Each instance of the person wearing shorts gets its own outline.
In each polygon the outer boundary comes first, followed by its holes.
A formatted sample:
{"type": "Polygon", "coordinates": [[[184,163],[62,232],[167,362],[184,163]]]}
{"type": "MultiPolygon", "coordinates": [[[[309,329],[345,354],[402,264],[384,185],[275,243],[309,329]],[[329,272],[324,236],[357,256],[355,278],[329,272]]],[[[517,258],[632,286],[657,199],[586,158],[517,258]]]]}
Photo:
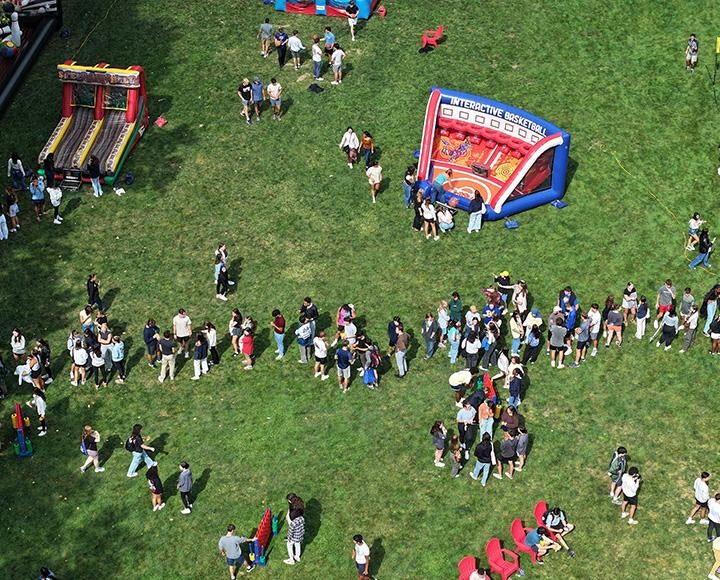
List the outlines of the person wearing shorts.
{"type": "Polygon", "coordinates": [[[256,121],[260,121],[260,113],[263,101],[267,100],[267,94],[264,85],[259,77],[255,75],[253,82],[251,83],[252,97],[252,101],[256,116],[256,121]]]}
{"type": "Polygon", "coordinates": [[[659,288],[656,300],[656,306],[658,313],[654,322],[654,328],[659,329],[659,321],[666,313],[670,311],[676,297],[676,290],[672,283],[671,279],[667,279],[664,284],[664,285],[659,288]]]}
{"type": "Polygon", "coordinates": [[[707,472],[703,471],[694,483],[694,491],[695,505],[690,513],[686,524],[690,525],[695,523],[694,515],[699,512],[700,516],[700,524],[706,525],[710,522],[707,518],[708,510],[708,502],[710,498],[708,483],[711,475],[707,472]]]}
{"type": "Polygon", "coordinates": [[[686,69],[690,71],[690,72],[694,72],[697,63],[699,48],[699,43],[695,35],[696,34],[691,34],[688,39],[686,51],[685,50],[686,69]]]}
{"type": "Polygon", "coordinates": [[[252,87],[248,78],[244,78],[238,88],[238,94],[241,100],[243,107],[242,116],[246,117],[246,122],[249,126],[251,124],[250,107],[253,101],[252,96],[252,87]]]}
{"type": "Polygon", "coordinates": [[[556,367],[556,358],[557,360],[557,368],[560,369],[564,368],[563,361],[566,348],[565,341],[567,330],[563,324],[563,319],[558,311],[554,320],[549,327],[549,339],[551,362],[552,367],[556,367]]]}
{"type": "Polygon", "coordinates": [[[373,160],[370,165],[366,170],[366,174],[368,178],[368,182],[371,188],[371,193],[372,203],[376,203],[376,198],[383,181],[382,169],[377,160],[373,160]]]}
{"type": "Polygon", "coordinates": [[[298,36],[299,32],[298,30],[294,30],[292,34],[288,40],[288,47],[290,50],[293,61],[294,69],[299,70],[301,65],[300,52],[305,49],[305,48],[298,36]]]}
{"type": "Polygon", "coordinates": [[[541,563],[542,561],[542,557],[551,550],[559,551],[562,547],[548,536],[548,531],[544,526],[540,526],[529,531],[525,538],[525,545],[533,552],[537,555],[537,561],[541,563]]]}
{"type": "Polygon", "coordinates": [[[271,82],[266,88],[270,101],[271,106],[273,113],[273,120],[281,120],[282,104],[281,97],[283,92],[283,88],[275,78],[271,78],[271,82]]]}
{"type": "Polygon", "coordinates": [[[326,372],[327,364],[327,354],[328,346],[325,333],[326,332],[322,331],[313,339],[315,361],[314,376],[319,377],[323,380],[327,380],[329,377],[326,372]]]}
{"type": "Polygon", "coordinates": [[[358,576],[359,580],[366,580],[370,578],[369,572],[370,554],[370,547],[365,543],[362,535],[356,534],[353,538],[353,548],[351,556],[355,562],[358,572],[358,576]]]}
{"type": "Polygon", "coordinates": [[[335,354],[338,378],[338,383],[344,394],[349,390],[349,386],[351,374],[352,353],[350,352],[348,340],[343,340],[341,348],[335,354]]]}
{"type": "Polygon", "coordinates": [[[355,3],[355,0],[350,0],[345,10],[347,16],[347,20],[350,30],[352,41],[356,41],[355,33],[355,29],[357,25],[359,9],[355,3]]]}
{"type": "Polygon", "coordinates": [[[504,438],[500,445],[500,456],[497,462],[497,473],[493,474],[494,478],[501,480],[503,473],[503,463],[507,464],[507,472],[504,474],[511,480],[515,469],[514,465],[514,461],[516,457],[516,449],[517,443],[516,439],[517,431],[516,429],[512,429],[504,431],[504,438]]]}
{"type": "Polygon", "coordinates": [[[184,353],[185,358],[188,359],[190,355],[189,350],[190,339],[192,335],[192,324],[191,320],[184,309],[181,308],[173,319],[172,323],[173,327],[173,334],[175,339],[179,344],[184,353]]]}
{"type": "Polygon", "coordinates": [[[439,240],[439,236],[437,234],[437,213],[434,205],[429,198],[425,198],[421,207],[424,223],[424,231],[426,239],[430,239],[431,235],[432,235],[435,241],[439,240]]]}
{"type": "Polygon", "coordinates": [[[334,76],[334,80],[330,83],[333,85],[337,85],[342,83],[343,72],[343,62],[346,55],[340,46],[338,45],[334,47],[330,56],[330,62],[334,76]]]}
{"type": "Polygon", "coordinates": [[[231,580],[236,580],[237,567],[244,561],[246,565],[246,572],[250,572],[255,568],[255,564],[242,551],[242,544],[246,542],[251,542],[256,541],[257,537],[247,538],[240,536],[235,536],[236,527],[232,523],[227,526],[227,534],[221,537],[218,543],[218,548],[221,555],[225,557],[229,571],[231,580]]]}
{"type": "Polygon", "coordinates": [[[266,18],[263,24],[260,25],[257,37],[261,40],[261,50],[260,54],[266,59],[269,54],[270,48],[271,44],[270,44],[274,34],[274,30],[273,26],[270,22],[269,18],[266,18]]]}
{"type": "Polygon", "coordinates": [[[621,487],[624,498],[621,507],[621,518],[628,518],[628,524],[633,525],[639,523],[634,518],[638,504],[638,496],[637,496],[641,481],[641,477],[637,467],[631,467],[628,472],[622,475],[621,482],[621,487]],[[629,505],[629,512],[624,511],[629,505]]]}

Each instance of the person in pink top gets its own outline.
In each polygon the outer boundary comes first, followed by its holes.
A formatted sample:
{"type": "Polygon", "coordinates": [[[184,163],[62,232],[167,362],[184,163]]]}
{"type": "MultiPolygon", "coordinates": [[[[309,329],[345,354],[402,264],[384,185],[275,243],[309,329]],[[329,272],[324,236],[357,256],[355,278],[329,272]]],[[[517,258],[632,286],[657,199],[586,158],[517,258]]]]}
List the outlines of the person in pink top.
{"type": "Polygon", "coordinates": [[[245,370],[251,370],[253,367],[254,339],[250,328],[244,328],[241,340],[241,350],[244,358],[245,370]]]}

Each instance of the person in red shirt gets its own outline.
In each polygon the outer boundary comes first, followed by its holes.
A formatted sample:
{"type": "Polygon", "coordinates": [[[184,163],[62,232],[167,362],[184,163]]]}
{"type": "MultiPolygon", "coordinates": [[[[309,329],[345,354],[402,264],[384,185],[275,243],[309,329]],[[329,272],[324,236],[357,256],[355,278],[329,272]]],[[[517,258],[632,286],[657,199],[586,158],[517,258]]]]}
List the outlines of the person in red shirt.
{"type": "Polygon", "coordinates": [[[245,370],[251,370],[253,367],[254,339],[250,328],[244,328],[241,340],[241,350],[244,358],[245,370]]]}
{"type": "Polygon", "coordinates": [[[273,319],[270,324],[273,330],[273,334],[278,348],[275,351],[277,354],[276,360],[281,360],[284,356],[285,352],[284,345],[284,336],[286,325],[286,320],[279,309],[274,309],[272,312],[273,319]]]}

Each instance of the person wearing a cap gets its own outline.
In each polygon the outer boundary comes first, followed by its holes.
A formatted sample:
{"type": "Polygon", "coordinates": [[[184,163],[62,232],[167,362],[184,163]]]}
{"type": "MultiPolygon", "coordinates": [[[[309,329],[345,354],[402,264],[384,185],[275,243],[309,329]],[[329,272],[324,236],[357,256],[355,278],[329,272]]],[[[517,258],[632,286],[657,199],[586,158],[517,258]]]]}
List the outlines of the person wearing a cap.
{"type": "Polygon", "coordinates": [[[495,283],[500,294],[505,308],[507,308],[508,300],[513,291],[514,285],[512,284],[510,276],[508,271],[502,271],[498,276],[494,276],[495,283]]]}
{"type": "Polygon", "coordinates": [[[259,77],[255,76],[251,85],[252,95],[252,101],[256,116],[256,121],[260,121],[260,112],[263,101],[267,100],[267,92],[264,85],[259,77]]]}
{"type": "Polygon", "coordinates": [[[252,102],[252,88],[249,79],[244,78],[238,88],[238,96],[240,97],[243,107],[242,116],[246,117],[246,122],[249,126],[251,123],[250,112],[249,107],[252,102]]]}

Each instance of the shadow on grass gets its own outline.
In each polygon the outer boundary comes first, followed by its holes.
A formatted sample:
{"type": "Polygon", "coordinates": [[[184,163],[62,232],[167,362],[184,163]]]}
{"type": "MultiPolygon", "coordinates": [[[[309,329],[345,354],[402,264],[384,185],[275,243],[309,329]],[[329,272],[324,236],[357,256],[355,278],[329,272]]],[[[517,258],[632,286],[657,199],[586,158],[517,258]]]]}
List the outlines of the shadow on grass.
{"type": "Polygon", "coordinates": [[[107,438],[104,442],[99,451],[99,461],[101,465],[103,465],[110,460],[116,450],[122,446],[123,442],[117,433],[107,438]]]}
{"type": "Polygon", "coordinates": [[[374,539],[370,548],[370,564],[369,571],[371,576],[375,576],[379,575],[379,571],[385,557],[385,550],[383,544],[383,537],[374,539]]]}
{"type": "Polygon", "coordinates": [[[322,506],[319,500],[315,498],[311,498],[307,503],[305,507],[305,545],[310,545],[317,535],[321,526],[322,506]]]}
{"type": "Polygon", "coordinates": [[[205,489],[209,481],[212,470],[211,468],[205,468],[200,476],[196,482],[194,482],[192,492],[193,500],[201,495],[205,489]]]}
{"type": "Polygon", "coordinates": [[[179,471],[175,471],[163,482],[164,492],[164,501],[166,501],[173,497],[177,496],[178,494],[177,484],[179,480],[179,471]]]}
{"type": "Polygon", "coordinates": [[[103,304],[105,313],[107,313],[120,292],[119,288],[114,287],[108,290],[102,297],[103,304]]]}

